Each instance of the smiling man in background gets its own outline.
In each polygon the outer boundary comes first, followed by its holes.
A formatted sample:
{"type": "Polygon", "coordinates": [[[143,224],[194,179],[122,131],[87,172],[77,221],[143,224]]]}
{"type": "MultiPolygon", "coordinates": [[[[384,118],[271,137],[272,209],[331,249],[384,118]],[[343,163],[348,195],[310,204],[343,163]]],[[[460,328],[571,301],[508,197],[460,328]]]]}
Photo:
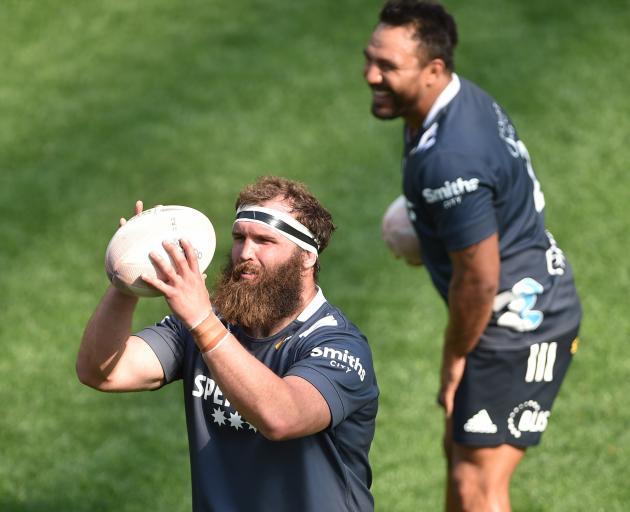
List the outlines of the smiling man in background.
{"type": "Polygon", "coordinates": [[[492,97],[454,72],[453,52],[458,40],[455,20],[440,4],[408,0],[387,2],[365,51],[365,78],[372,92],[372,114],[380,119],[404,119],[403,189],[409,220],[417,233],[416,254],[409,256],[408,242],[395,240],[405,230],[391,228],[393,216],[387,215],[384,224],[386,242],[410,262],[423,262],[449,310],[443,343],[439,401],[446,415],[444,443],[448,471],[446,510],[510,511],[509,484],[513,473],[529,446],[538,444],[549,419],[551,407],[576,349],[581,310],[569,263],[544,224],[545,200],[525,145],[519,138],[509,117],[492,97]]]}

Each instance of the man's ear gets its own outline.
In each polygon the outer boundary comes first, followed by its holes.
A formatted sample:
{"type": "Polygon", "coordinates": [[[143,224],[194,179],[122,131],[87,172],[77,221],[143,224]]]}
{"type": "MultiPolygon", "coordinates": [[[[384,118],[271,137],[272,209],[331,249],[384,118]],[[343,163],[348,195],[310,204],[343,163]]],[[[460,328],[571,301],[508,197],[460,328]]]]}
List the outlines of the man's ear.
{"type": "Polygon", "coordinates": [[[317,255],[309,251],[304,250],[302,253],[302,268],[303,270],[307,270],[311,269],[316,265],[317,261],[317,255]]]}
{"type": "Polygon", "coordinates": [[[423,71],[423,77],[424,81],[427,86],[432,87],[433,85],[442,81],[444,76],[447,72],[446,66],[444,60],[437,58],[432,60],[424,66],[423,71]]]}

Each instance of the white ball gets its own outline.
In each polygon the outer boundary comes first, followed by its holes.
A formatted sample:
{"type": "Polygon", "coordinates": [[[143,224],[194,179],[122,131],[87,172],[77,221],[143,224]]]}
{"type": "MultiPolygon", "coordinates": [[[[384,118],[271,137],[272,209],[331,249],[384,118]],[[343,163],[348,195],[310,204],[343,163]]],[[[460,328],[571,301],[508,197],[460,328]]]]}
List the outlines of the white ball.
{"type": "Polygon", "coordinates": [[[116,287],[140,297],[152,297],[159,296],[160,292],[143,281],[140,277],[143,274],[154,277],[160,277],[149,257],[149,253],[154,251],[168,261],[170,258],[162,246],[163,240],[178,244],[180,239],[186,239],[191,243],[197,256],[199,269],[203,273],[212,260],[216,246],[216,237],[212,223],[204,214],[192,208],[174,205],[161,206],[146,210],[130,219],[118,229],[110,241],[105,254],[105,269],[110,280],[116,287]]]}
{"type": "Polygon", "coordinates": [[[408,264],[416,266],[422,265],[421,250],[420,242],[408,216],[405,197],[401,195],[393,201],[387,209],[383,217],[381,227],[382,237],[388,247],[397,258],[404,258],[408,264]]]}

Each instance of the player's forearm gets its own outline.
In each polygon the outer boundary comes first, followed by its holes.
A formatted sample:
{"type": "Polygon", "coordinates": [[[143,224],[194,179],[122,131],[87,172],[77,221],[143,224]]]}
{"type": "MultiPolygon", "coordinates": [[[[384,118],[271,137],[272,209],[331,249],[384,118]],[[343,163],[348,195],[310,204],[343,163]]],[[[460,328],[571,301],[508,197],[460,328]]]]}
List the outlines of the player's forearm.
{"type": "Polygon", "coordinates": [[[216,351],[211,353],[204,357],[206,362],[223,393],[240,413],[266,437],[273,440],[285,437],[290,429],[292,412],[295,408],[285,382],[268,368],[246,351],[235,338],[231,337],[216,351]]]}
{"type": "Polygon", "coordinates": [[[110,286],[89,321],[84,332],[78,354],[76,364],[77,375],[83,383],[94,387],[107,378],[115,366],[117,360],[124,350],[125,344],[131,334],[132,318],[138,299],[124,294],[112,286],[110,286]]]}
{"type": "Polygon", "coordinates": [[[330,423],[330,410],[317,390],[313,395],[314,388],[309,384],[298,377],[281,378],[263,363],[250,354],[226,328],[212,311],[206,318],[191,328],[193,338],[222,393],[241,414],[267,438],[271,440],[284,440],[312,434],[325,428],[330,423]]]}
{"type": "Polygon", "coordinates": [[[449,289],[449,315],[447,327],[445,333],[445,348],[457,356],[464,356],[476,346],[491,317],[493,301],[497,290],[497,283],[495,279],[477,275],[468,272],[454,278],[449,289]]]}
{"type": "Polygon", "coordinates": [[[450,282],[448,299],[449,309],[449,318],[445,336],[445,351],[450,351],[454,356],[463,357],[474,348],[491,318],[493,302],[498,288],[500,269],[499,244],[498,235],[495,233],[484,240],[459,251],[450,253],[453,269],[452,277],[450,282]]]}
{"type": "Polygon", "coordinates": [[[452,413],[454,397],[463,375],[466,363],[466,356],[477,344],[490,316],[495,287],[491,283],[483,285],[475,278],[466,275],[460,280],[454,280],[451,284],[449,296],[449,319],[445,333],[440,380],[441,386],[438,399],[445,409],[447,416],[452,413]]]}
{"type": "Polygon", "coordinates": [[[320,431],[328,425],[330,419],[327,415],[328,408],[322,415],[317,407],[309,407],[308,397],[296,390],[296,383],[290,383],[277,375],[254,357],[228,332],[213,314],[197,328],[193,329],[193,336],[202,353],[206,363],[223,394],[248,422],[258,429],[262,435],[271,440],[284,440],[311,434],[320,431]]]}

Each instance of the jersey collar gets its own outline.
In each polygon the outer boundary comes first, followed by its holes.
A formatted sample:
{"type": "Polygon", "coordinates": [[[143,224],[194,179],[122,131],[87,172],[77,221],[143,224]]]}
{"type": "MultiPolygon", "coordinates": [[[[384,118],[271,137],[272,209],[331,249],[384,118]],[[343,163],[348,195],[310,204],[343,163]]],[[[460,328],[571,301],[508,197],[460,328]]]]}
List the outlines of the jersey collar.
{"type": "Polygon", "coordinates": [[[307,321],[326,301],[326,300],[320,287],[317,285],[317,294],[295,320],[303,323],[307,321]]]}
{"type": "Polygon", "coordinates": [[[450,82],[440,94],[433,104],[423,123],[423,129],[426,129],[434,122],[435,118],[440,111],[450,103],[457,94],[461,88],[461,83],[457,73],[452,73],[452,77],[450,82]]]}
{"type": "Polygon", "coordinates": [[[292,335],[295,331],[317,312],[323,304],[327,302],[320,287],[317,285],[317,293],[316,295],[299,315],[299,316],[283,329],[279,332],[265,338],[255,338],[249,335],[239,326],[233,326],[234,331],[238,330],[237,339],[250,343],[266,343],[273,340],[288,339],[287,335],[292,335]]]}

